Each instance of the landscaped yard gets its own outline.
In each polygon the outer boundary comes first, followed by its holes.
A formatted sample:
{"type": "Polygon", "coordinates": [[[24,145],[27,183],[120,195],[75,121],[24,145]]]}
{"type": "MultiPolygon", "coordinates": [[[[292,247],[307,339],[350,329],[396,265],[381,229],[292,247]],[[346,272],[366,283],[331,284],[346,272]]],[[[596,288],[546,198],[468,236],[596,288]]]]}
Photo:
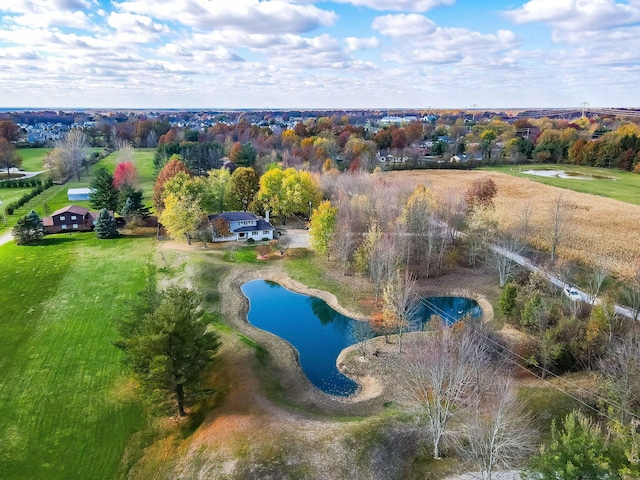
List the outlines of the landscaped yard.
{"type": "MultiPolygon", "coordinates": [[[[47,237],[41,246],[18,247],[11,243],[0,247],[0,293],[3,303],[0,319],[0,426],[0,478],[57,479],[81,478],[92,479],[113,479],[123,467],[122,458],[127,444],[133,434],[146,428],[146,416],[121,363],[121,352],[110,343],[114,338],[114,322],[122,314],[127,302],[143,286],[146,266],[154,249],[154,240],[147,238],[123,238],[115,240],[97,240],[93,233],[47,237]]],[[[128,453],[132,462],[138,453],[135,447],[128,453]]]]}
{"type": "Polygon", "coordinates": [[[44,169],[43,163],[47,153],[52,149],[50,148],[21,148],[17,150],[17,152],[23,160],[21,168],[25,171],[29,172],[40,171],[44,169]]]}

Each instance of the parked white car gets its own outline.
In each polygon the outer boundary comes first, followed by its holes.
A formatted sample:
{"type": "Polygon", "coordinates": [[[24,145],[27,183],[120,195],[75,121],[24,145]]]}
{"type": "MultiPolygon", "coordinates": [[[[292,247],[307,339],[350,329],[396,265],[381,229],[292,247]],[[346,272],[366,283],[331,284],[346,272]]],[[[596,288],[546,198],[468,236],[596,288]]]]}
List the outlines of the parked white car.
{"type": "Polygon", "coordinates": [[[563,293],[572,301],[582,301],[583,299],[581,293],[576,289],[574,287],[568,286],[563,289],[563,293]]]}

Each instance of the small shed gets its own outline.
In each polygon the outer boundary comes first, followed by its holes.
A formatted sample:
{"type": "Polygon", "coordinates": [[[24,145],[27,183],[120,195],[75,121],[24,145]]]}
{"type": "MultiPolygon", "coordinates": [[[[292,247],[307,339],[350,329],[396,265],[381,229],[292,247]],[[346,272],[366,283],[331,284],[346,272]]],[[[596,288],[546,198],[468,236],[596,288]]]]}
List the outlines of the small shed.
{"type": "Polygon", "coordinates": [[[76,201],[89,200],[89,197],[92,192],[92,188],[70,188],[67,193],[69,201],[76,201]]]}

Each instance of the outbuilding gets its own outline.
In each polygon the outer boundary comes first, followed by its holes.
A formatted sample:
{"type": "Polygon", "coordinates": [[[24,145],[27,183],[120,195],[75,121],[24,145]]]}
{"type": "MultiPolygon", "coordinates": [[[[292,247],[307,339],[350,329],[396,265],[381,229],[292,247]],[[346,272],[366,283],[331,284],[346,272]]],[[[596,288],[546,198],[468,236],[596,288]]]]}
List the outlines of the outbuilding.
{"type": "Polygon", "coordinates": [[[92,188],[69,188],[67,194],[69,201],[88,201],[91,193],[92,193],[92,188]]]}

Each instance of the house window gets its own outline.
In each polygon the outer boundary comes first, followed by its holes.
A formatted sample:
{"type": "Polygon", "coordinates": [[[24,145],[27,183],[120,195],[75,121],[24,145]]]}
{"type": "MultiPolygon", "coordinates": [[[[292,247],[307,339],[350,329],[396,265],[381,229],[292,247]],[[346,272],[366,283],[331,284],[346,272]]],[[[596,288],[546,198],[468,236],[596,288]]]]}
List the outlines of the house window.
{"type": "Polygon", "coordinates": [[[74,214],[72,217],[71,215],[71,220],[76,220],[77,218],[74,214]]]}
{"type": "Polygon", "coordinates": [[[243,238],[245,235],[245,233],[240,233],[238,234],[239,238],[243,238]]]}
{"type": "Polygon", "coordinates": [[[268,235],[269,233],[269,231],[263,231],[263,235],[268,235]]]}
{"type": "Polygon", "coordinates": [[[78,229],[78,224],[73,224],[73,229],[78,229]]]}
{"type": "Polygon", "coordinates": [[[59,217],[61,221],[64,221],[65,220],[65,216],[61,216],[59,217]]]}
{"type": "Polygon", "coordinates": [[[62,228],[63,230],[67,229],[67,225],[66,224],[62,224],[61,226],[61,230],[62,228]]]}

